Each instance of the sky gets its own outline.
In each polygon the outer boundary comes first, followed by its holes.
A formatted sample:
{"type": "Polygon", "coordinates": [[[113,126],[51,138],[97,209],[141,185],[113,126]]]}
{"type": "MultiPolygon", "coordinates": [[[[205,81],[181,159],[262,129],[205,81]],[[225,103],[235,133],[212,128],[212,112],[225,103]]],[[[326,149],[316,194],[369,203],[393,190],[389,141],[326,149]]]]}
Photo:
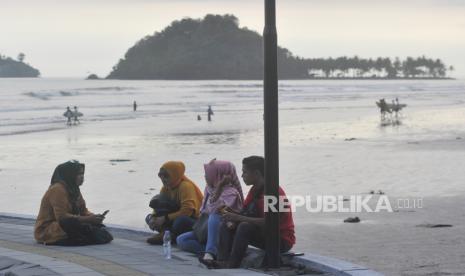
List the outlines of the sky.
{"type": "MultiPolygon", "coordinates": [[[[0,54],[16,58],[21,51],[26,55],[25,61],[40,70],[43,77],[84,77],[93,72],[102,77],[106,76],[130,47],[143,37],[162,30],[173,21],[186,17],[201,18],[208,14],[233,14],[239,18],[240,26],[262,33],[264,22],[264,0],[0,0],[0,54]]],[[[465,78],[465,0],[277,0],[277,17],[278,43],[296,55],[307,58],[348,56],[371,57],[400,57],[425,55],[431,58],[440,58],[447,64],[455,67],[452,77],[465,78]]]]}

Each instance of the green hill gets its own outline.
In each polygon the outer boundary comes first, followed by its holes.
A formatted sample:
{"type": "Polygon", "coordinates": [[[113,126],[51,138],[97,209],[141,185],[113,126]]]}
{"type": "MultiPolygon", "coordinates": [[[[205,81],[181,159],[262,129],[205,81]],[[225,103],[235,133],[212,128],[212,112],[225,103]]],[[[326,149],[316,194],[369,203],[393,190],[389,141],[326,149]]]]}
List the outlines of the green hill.
{"type": "MultiPolygon", "coordinates": [[[[188,18],[174,22],[160,33],[156,33],[152,36],[147,36],[126,52],[124,59],[120,60],[108,77],[112,79],[262,79],[263,69],[262,37],[257,33],[244,28],[238,28],[238,19],[231,15],[220,16],[216,15],[207,15],[202,21],[188,18]]],[[[286,78],[306,78],[306,73],[299,68],[300,62],[285,49],[280,48],[278,52],[280,71],[280,76],[286,78]]]]}
{"type": "MultiPolygon", "coordinates": [[[[20,62],[7,57],[0,55],[0,78],[19,78],[23,77],[28,78],[36,77],[40,76],[40,72],[36,69],[29,65],[23,62],[21,58],[20,62]]],[[[24,59],[24,54],[23,57],[24,59]]]]}
{"type": "MultiPolygon", "coordinates": [[[[201,79],[231,79],[236,80],[263,79],[263,37],[256,32],[238,26],[238,19],[232,15],[208,15],[201,19],[195,19],[187,18],[173,22],[162,31],[146,37],[141,40],[128,50],[123,59],[119,60],[107,78],[112,79],[157,79],[178,80],[201,79]]],[[[327,79],[371,79],[375,78],[384,79],[442,78],[446,77],[448,71],[454,70],[452,66],[448,67],[439,59],[428,59],[424,56],[416,58],[408,57],[403,61],[396,57],[392,62],[390,58],[383,57],[365,59],[357,57],[319,58],[306,59],[295,56],[285,48],[278,47],[278,75],[280,79],[306,79],[310,78],[327,79]]]]}

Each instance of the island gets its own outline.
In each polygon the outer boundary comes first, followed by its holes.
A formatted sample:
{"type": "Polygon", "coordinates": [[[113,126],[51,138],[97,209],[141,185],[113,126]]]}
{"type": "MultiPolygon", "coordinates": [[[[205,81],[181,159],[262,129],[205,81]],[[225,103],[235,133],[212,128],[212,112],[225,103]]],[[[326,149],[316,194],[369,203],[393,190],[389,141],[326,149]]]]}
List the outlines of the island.
{"type": "Polygon", "coordinates": [[[18,61],[0,54],[0,78],[34,78],[40,76],[40,71],[36,69],[28,64],[24,62],[25,55],[21,52],[18,56],[18,61]]]}
{"type": "MultiPolygon", "coordinates": [[[[106,79],[177,80],[213,80],[217,79],[234,80],[256,80],[263,79],[263,38],[260,34],[245,27],[240,28],[238,18],[233,15],[214,15],[210,14],[201,19],[184,18],[173,22],[163,30],[143,38],[128,50],[123,58],[119,60],[106,79]]],[[[388,57],[366,58],[355,57],[319,58],[305,58],[297,56],[287,49],[282,47],[278,47],[277,55],[278,61],[278,75],[280,79],[448,79],[448,73],[455,69],[451,66],[447,66],[439,59],[433,59],[422,56],[416,58],[408,57],[402,60],[397,57],[393,59],[388,57]]]]}

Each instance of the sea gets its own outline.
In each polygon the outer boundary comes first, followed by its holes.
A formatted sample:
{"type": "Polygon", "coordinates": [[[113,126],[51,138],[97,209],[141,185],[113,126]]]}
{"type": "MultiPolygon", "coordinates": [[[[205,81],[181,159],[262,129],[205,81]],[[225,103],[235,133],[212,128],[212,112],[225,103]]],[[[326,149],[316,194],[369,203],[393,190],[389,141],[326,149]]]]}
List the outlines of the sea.
{"type": "MultiPolygon", "coordinates": [[[[109,217],[111,223],[143,227],[143,217],[148,210],[148,201],[162,186],[156,174],[160,166],[168,160],[180,160],[186,163],[186,172],[201,188],[205,187],[203,164],[214,158],[233,161],[240,176],[242,158],[251,155],[263,155],[263,87],[261,81],[155,81],[87,80],[68,78],[38,78],[34,79],[0,79],[0,211],[36,215],[41,197],[47,188],[55,165],[71,159],[77,159],[86,164],[86,179],[82,189],[89,206],[96,211],[111,210],[109,217]],[[78,125],[67,125],[63,112],[76,106],[83,114],[78,125]],[[207,120],[208,105],[213,109],[212,121],[207,120]],[[133,111],[134,100],[138,106],[137,111],[133,111]]],[[[285,80],[279,82],[279,100],[280,182],[288,194],[311,195],[331,194],[349,196],[381,190],[387,194],[399,196],[441,196],[464,195],[465,164],[465,80],[285,80]],[[376,102],[383,98],[389,103],[396,100],[406,105],[396,117],[388,114],[386,121],[382,121],[376,102]]]]}

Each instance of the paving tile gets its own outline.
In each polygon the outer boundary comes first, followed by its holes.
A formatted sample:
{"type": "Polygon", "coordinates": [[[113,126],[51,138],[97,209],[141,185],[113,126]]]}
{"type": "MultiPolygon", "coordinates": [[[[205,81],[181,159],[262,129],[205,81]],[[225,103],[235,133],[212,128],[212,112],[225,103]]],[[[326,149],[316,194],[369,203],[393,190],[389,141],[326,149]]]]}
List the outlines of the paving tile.
{"type": "Polygon", "coordinates": [[[65,275],[67,276],[104,276],[103,274],[96,272],[85,272],[83,273],[71,273],[65,275]]]}
{"type": "Polygon", "coordinates": [[[56,267],[55,266],[52,270],[55,272],[62,274],[67,275],[70,273],[75,273],[94,272],[93,270],[80,266],[74,265],[74,266],[56,267]]]}
{"type": "Polygon", "coordinates": [[[180,273],[172,269],[162,268],[158,266],[154,265],[138,265],[136,270],[146,273],[158,275],[161,274],[161,275],[166,274],[178,274],[180,273]]]}

